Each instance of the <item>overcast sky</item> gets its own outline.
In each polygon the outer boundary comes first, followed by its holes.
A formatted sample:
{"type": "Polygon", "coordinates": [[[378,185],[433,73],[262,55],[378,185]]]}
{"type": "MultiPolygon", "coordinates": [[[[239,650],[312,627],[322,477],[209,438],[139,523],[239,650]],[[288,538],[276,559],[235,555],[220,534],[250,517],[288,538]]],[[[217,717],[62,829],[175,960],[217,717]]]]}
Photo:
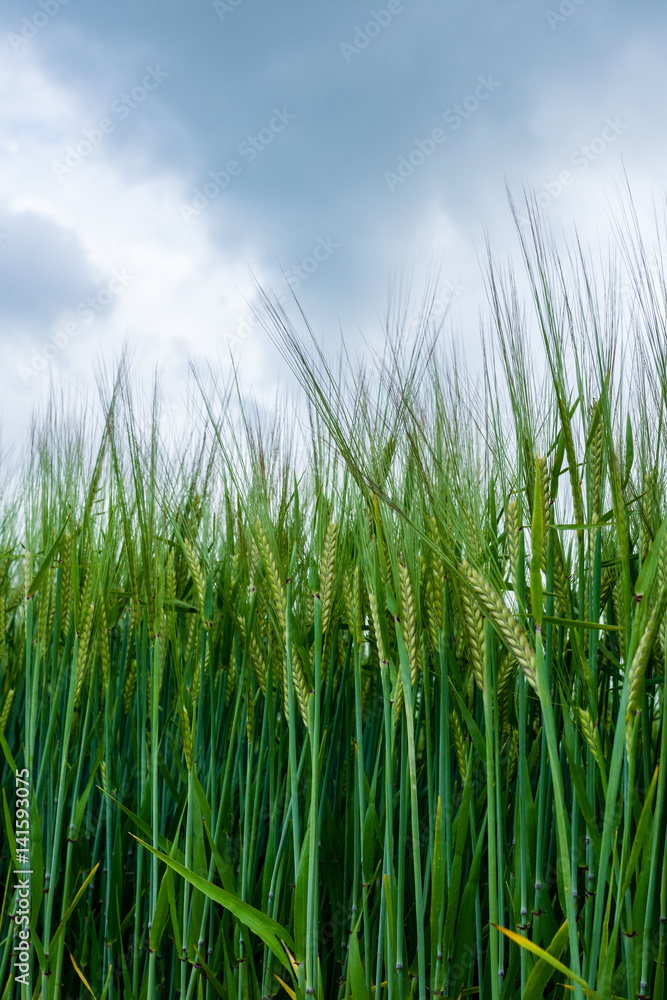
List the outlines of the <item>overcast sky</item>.
{"type": "Polygon", "coordinates": [[[656,1],[631,4],[601,0],[516,0],[510,2],[431,0],[344,0],[338,3],[253,0],[4,0],[0,9],[0,252],[1,424],[5,444],[20,435],[53,381],[85,393],[103,359],[112,360],[127,340],[140,373],[161,368],[168,397],[177,409],[190,356],[229,366],[229,344],[239,358],[247,390],[268,397],[281,376],[275,353],[248,309],[254,295],[252,277],[287,298],[293,288],[323,343],[337,344],[341,328],[350,341],[378,341],[389,289],[402,277],[420,291],[437,261],[440,265],[440,308],[451,302],[452,325],[476,361],[478,315],[484,304],[479,262],[487,233],[499,258],[516,251],[505,191],[532,186],[553,226],[576,224],[586,240],[606,239],[610,210],[624,165],[641,215],[664,196],[667,130],[664,73],[667,9],[656,1]]]}

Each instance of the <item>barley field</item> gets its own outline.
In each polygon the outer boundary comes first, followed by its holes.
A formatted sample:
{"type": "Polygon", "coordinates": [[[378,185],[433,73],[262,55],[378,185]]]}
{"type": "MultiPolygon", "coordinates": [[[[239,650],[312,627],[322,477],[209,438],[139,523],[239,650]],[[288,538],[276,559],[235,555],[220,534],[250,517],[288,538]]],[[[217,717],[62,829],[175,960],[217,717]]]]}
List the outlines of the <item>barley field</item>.
{"type": "Polygon", "coordinates": [[[95,420],[67,421],[55,409],[36,427],[21,472],[4,471],[0,519],[0,706],[2,807],[0,937],[0,998],[113,998],[393,1000],[408,998],[665,997],[667,912],[666,535],[667,291],[630,214],[610,260],[599,266],[574,240],[563,258],[533,210],[519,231],[526,302],[511,271],[488,261],[484,367],[476,379],[429,321],[427,303],[408,342],[399,314],[380,355],[363,370],[344,357],[335,365],[267,298],[265,324],[301,388],[294,415],[263,421],[232,392],[198,379],[198,420],[180,450],[164,444],[156,407],[145,418],[122,363],[95,420]]]}

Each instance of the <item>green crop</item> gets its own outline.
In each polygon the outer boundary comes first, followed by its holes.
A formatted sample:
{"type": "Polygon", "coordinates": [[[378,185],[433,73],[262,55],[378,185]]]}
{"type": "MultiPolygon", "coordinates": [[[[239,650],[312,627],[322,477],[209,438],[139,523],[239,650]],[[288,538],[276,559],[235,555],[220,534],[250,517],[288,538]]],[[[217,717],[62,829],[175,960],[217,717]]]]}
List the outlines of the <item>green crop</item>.
{"type": "Polygon", "coordinates": [[[285,314],[266,298],[268,331],[302,386],[309,419],[267,422],[200,379],[191,437],[179,447],[162,436],[157,401],[145,421],[133,402],[126,365],[121,365],[97,430],[52,414],[36,428],[23,470],[4,473],[0,518],[0,714],[3,808],[0,998],[263,998],[271,996],[349,1000],[478,996],[484,1000],[552,996],[665,998],[667,918],[667,732],[666,728],[667,498],[663,444],[667,386],[667,292],[650,265],[633,216],[618,246],[635,292],[623,303],[615,267],[596,269],[577,243],[564,264],[531,207],[528,228],[519,228],[534,323],[521,305],[515,277],[489,261],[490,324],[479,391],[454,352],[441,347],[426,307],[411,341],[391,333],[375,368],[331,367],[322,351],[299,337],[285,314]],[[21,906],[15,872],[30,873],[29,986],[16,982],[21,906]],[[29,773],[27,798],[16,792],[23,768],[29,773]],[[20,809],[27,810],[29,835],[16,827],[20,809]]]}

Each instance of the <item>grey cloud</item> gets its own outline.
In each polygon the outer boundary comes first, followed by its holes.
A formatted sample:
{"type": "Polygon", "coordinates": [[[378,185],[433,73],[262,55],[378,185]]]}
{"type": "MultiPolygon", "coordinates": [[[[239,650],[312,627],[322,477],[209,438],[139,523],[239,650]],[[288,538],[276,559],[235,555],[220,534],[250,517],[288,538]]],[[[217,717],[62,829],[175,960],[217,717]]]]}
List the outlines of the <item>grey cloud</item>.
{"type": "Polygon", "coordinates": [[[0,322],[4,325],[17,323],[22,327],[39,325],[47,326],[93,291],[95,284],[94,276],[83,249],[77,239],[65,229],[38,214],[30,212],[12,214],[0,212],[0,322]]]}

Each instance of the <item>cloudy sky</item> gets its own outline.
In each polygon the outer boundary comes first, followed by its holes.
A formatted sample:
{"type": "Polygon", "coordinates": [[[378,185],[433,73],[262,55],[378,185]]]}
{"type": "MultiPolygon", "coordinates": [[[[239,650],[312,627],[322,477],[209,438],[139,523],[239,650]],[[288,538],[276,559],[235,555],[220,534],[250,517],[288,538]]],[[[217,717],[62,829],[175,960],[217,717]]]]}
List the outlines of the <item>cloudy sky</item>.
{"type": "Polygon", "coordinates": [[[129,343],[139,376],[160,367],[173,408],[178,409],[189,358],[229,367],[229,346],[238,358],[247,390],[268,397],[282,376],[275,352],[252,314],[254,280],[288,300],[293,289],[323,344],[336,345],[341,329],[349,341],[378,343],[390,288],[410,281],[418,294],[439,266],[439,309],[451,305],[451,324],[475,363],[479,312],[485,305],[479,264],[487,234],[498,257],[516,253],[516,243],[505,191],[531,186],[554,228],[576,224],[586,240],[604,240],[624,167],[642,216],[664,197],[667,130],[664,73],[667,9],[656,2],[623,3],[610,0],[395,0],[326,2],[241,0],[3,0],[0,12],[0,342],[0,420],[5,444],[27,429],[32,411],[56,384],[84,395],[100,367],[129,343]]]}

